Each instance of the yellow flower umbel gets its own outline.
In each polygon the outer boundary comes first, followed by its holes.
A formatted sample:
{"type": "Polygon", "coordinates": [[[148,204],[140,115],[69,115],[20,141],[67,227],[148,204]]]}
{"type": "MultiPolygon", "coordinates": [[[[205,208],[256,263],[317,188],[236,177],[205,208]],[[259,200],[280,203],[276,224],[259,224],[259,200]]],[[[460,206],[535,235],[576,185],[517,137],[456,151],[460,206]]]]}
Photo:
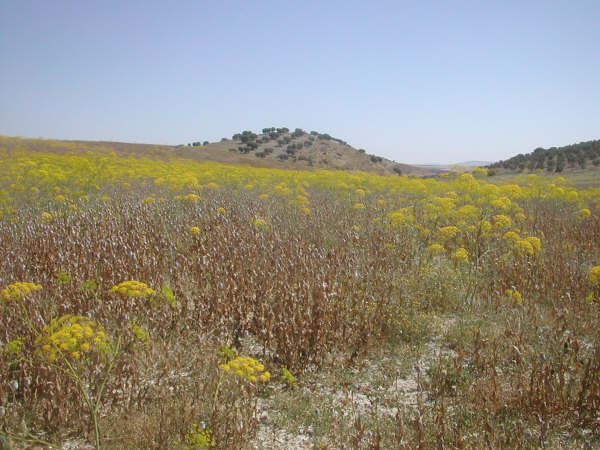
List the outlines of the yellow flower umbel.
{"type": "Polygon", "coordinates": [[[529,255],[534,255],[535,251],[533,245],[527,240],[519,240],[515,242],[515,250],[518,254],[529,255]]]}
{"type": "Polygon", "coordinates": [[[589,278],[591,282],[597,284],[599,288],[600,286],[600,265],[596,266],[591,269],[589,274],[589,278]]]}
{"type": "Polygon", "coordinates": [[[20,355],[21,352],[24,345],[24,340],[21,338],[20,338],[10,341],[2,347],[3,352],[4,352],[12,356],[16,356],[20,355]]]}
{"type": "Polygon", "coordinates": [[[271,376],[270,372],[266,371],[264,365],[257,360],[250,357],[240,356],[226,363],[218,365],[220,369],[227,373],[232,373],[248,380],[254,383],[259,382],[267,382],[270,380],[271,376]]]}
{"type": "Polygon", "coordinates": [[[191,193],[181,197],[182,200],[188,203],[193,204],[197,203],[198,202],[203,199],[199,196],[199,195],[191,193]]]}
{"type": "Polygon", "coordinates": [[[542,247],[541,240],[538,238],[534,236],[530,236],[525,239],[525,240],[530,243],[534,250],[534,253],[538,253],[541,251],[542,247]]]}
{"type": "Polygon", "coordinates": [[[43,212],[41,215],[42,220],[45,222],[49,222],[53,220],[53,216],[52,214],[47,212],[43,212]]]}
{"type": "Polygon", "coordinates": [[[508,216],[504,215],[500,214],[502,215],[497,215],[493,217],[494,223],[494,228],[497,230],[501,230],[509,228],[512,226],[512,219],[508,216]]]}
{"type": "Polygon", "coordinates": [[[591,217],[591,213],[590,209],[586,208],[579,210],[577,214],[580,218],[587,218],[591,217]]]}
{"type": "Polygon", "coordinates": [[[461,263],[465,263],[469,262],[469,254],[467,250],[461,247],[452,255],[452,259],[456,262],[461,263]]]}
{"type": "Polygon", "coordinates": [[[520,241],[520,237],[517,232],[512,231],[508,231],[503,235],[503,239],[513,242],[513,243],[518,241],[519,239],[520,241]]]}
{"type": "Polygon", "coordinates": [[[509,299],[510,299],[515,303],[522,304],[523,300],[522,296],[520,292],[514,289],[506,289],[505,293],[509,299]]]}
{"type": "Polygon", "coordinates": [[[151,345],[150,344],[150,337],[148,331],[140,326],[134,323],[130,322],[128,326],[131,330],[132,334],[141,342],[147,346],[151,345]]]}
{"type": "Polygon", "coordinates": [[[144,298],[155,294],[155,291],[143,282],[135,281],[125,281],[113,287],[112,286],[111,291],[119,294],[126,297],[140,297],[144,298]]]}
{"type": "Polygon", "coordinates": [[[10,284],[7,288],[0,290],[0,299],[8,302],[8,301],[16,299],[20,299],[24,297],[28,294],[34,291],[41,290],[43,286],[30,282],[17,282],[10,284]]]}
{"type": "Polygon", "coordinates": [[[269,227],[267,223],[264,219],[259,218],[255,218],[252,222],[253,225],[256,229],[261,230],[267,230],[269,227]]]}
{"type": "Polygon", "coordinates": [[[296,379],[292,373],[285,367],[281,367],[282,375],[282,380],[290,387],[295,387],[296,385],[296,379]]]}
{"type": "Polygon", "coordinates": [[[96,352],[102,354],[109,353],[111,346],[110,340],[103,328],[87,317],[67,314],[59,318],[53,319],[49,324],[45,326],[35,342],[38,347],[38,353],[50,362],[54,362],[58,359],[62,357],[74,360],[78,360],[90,352],[96,352]]]}
{"type": "Polygon", "coordinates": [[[189,229],[190,232],[194,235],[200,235],[201,233],[201,232],[200,228],[195,226],[191,226],[189,229]]]}
{"type": "Polygon", "coordinates": [[[443,245],[435,243],[429,246],[428,249],[429,252],[434,255],[440,255],[445,253],[445,249],[443,245]]]}
{"type": "Polygon", "coordinates": [[[200,427],[196,424],[194,424],[191,430],[186,434],[185,439],[186,444],[186,449],[205,449],[216,446],[215,441],[212,436],[212,433],[210,429],[205,429],[200,427]]]}
{"type": "Polygon", "coordinates": [[[459,229],[455,226],[448,226],[440,228],[439,232],[441,240],[446,241],[455,237],[459,231],[459,229]]]}

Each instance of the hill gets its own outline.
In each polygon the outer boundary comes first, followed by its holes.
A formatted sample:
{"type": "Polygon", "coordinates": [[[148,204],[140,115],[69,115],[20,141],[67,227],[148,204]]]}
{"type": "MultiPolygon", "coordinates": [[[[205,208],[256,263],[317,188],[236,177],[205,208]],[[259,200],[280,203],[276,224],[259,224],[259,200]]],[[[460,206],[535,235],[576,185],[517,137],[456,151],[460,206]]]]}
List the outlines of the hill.
{"type": "Polygon", "coordinates": [[[147,157],[162,159],[185,158],[201,161],[212,161],[261,167],[289,169],[321,169],[370,172],[382,175],[409,174],[421,176],[439,174],[439,170],[432,168],[424,168],[398,163],[379,156],[368,154],[364,149],[356,149],[340,139],[335,138],[326,133],[308,132],[300,129],[276,128],[263,128],[261,133],[246,131],[234,134],[231,139],[223,138],[220,142],[210,143],[206,141],[175,146],[98,141],[74,141],[13,138],[0,136],[0,148],[15,150],[51,151],[55,152],[88,151],[114,152],[122,156],[147,157]]]}
{"type": "Polygon", "coordinates": [[[487,167],[491,169],[498,169],[510,171],[537,170],[544,170],[548,172],[556,172],[571,171],[585,169],[589,169],[600,172],[600,140],[588,141],[561,147],[552,147],[547,149],[539,148],[528,154],[520,154],[508,159],[491,164],[487,167]]]}

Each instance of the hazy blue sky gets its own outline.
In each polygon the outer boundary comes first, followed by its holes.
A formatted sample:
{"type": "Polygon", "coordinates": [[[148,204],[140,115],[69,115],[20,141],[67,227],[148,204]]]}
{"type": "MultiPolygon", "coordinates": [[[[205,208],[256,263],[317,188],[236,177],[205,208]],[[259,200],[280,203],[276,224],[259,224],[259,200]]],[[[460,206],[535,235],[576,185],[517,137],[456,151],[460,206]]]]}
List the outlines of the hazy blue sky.
{"type": "Polygon", "coordinates": [[[272,126],[317,130],[345,140],[351,145],[402,162],[454,162],[468,160],[496,160],[534,149],[600,138],[600,0],[532,1],[297,1],[51,1],[1,0],[0,9],[0,134],[12,136],[123,141],[174,144],[218,139],[246,129],[255,131],[272,126]]]}

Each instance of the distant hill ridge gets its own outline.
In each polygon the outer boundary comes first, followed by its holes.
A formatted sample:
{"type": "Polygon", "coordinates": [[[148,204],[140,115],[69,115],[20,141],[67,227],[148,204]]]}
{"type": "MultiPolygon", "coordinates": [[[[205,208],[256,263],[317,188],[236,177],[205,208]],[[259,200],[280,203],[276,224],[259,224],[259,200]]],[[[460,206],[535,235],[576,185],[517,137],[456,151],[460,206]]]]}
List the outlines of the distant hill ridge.
{"type": "MultiPolygon", "coordinates": [[[[401,164],[379,156],[367,153],[364,149],[356,149],[343,140],[324,133],[313,131],[308,132],[298,127],[293,131],[286,127],[270,127],[264,128],[258,133],[247,130],[234,134],[231,139],[224,138],[218,143],[199,142],[189,143],[188,147],[198,147],[200,152],[209,152],[212,160],[220,160],[224,157],[222,152],[225,150],[239,160],[248,163],[248,158],[260,161],[270,166],[274,165],[289,168],[311,168],[373,172],[384,175],[404,174],[431,175],[438,172],[434,169],[425,169],[410,165],[401,164]]],[[[254,160],[253,165],[263,165],[254,160]]]]}
{"type": "Polygon", "coordinates": [[[600,140],[593,140],[560,147],[552,147],[547,149],[541,148],[536,148],[533,152],[526,154],[520,154],[506,160],[496,162],[486,167],[493,169],[502,169],[516,171],[541,169],[550,172],[561,172],[566,169],[596,169],[600,170],[600,140]]]}
{"type": "Polygon", "coordinates": [[[255,133],[247,130],[234,134],[231,139],[224,138],[219,142],[200,141],[176,146],[98,141],[78,141],[31,139],[0,136],[0,147],[9,150],[47,151],[61,153],[75,151],[84,151],[113,152],[121,156],[148,157],[157,159],[184,158],[200,161],[210,161],[259,167],[305,170],[320,169],[370,172],[385,175],[410,174],[420,176],[440,174],[439,170],[432,168],[424,168],[398,163],[382,157],[370,154],[362,149],[356,149],[345,142],[328,134],[314,131],[308,132],[298,128],[292,131],[285,127],[281,128],[263,128],[261,133],[255,133]]]}

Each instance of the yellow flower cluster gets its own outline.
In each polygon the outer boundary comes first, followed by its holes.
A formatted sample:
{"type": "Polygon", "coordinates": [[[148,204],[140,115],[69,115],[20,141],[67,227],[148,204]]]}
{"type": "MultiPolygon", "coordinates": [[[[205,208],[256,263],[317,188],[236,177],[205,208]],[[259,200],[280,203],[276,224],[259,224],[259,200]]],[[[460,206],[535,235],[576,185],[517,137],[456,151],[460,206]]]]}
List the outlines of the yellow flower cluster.
{"type": "Polygon", "coordinates": [[[541,251],[542,247],[541,240],[538,238],[534,236],[530,236],[525,239],[525,240],[529,242],[532,246],[534,250],[535,253],[539,253],[541,251]]]}
{"type": "Polygon", "coordinates": [[[42,220],[45,222],[49,222],[53,220],[53,216],[52,214],[47,212],[43,212],[41,215],[42,220]]]}
{"type": "Polygon", "coordinates": [[[411,206],[406,208],[403,208],[397,211],[390,212],[387,216],[392,226],[402,226],[407,225],[413,223],[415,218],[412,214],[412,210],[411,206]]]}
{"type": "Polygon", "coordinates": [[[195,235],[200,235],[201,233],[201,232],[200,228],[195,226],[191,226],[189,229],[190,232],[195,235]]]}
{"type": "Polygon", "coordinates": [[[22,298],[28,294],[33,291],[41,290],[43,286],[30,282],[16,282],[7,286],[7,288],[0,290],[0,299],[7,301],[14,299],[22,298]]]}
{"type": "Polygon", "coordinates": [[[520,235],[513,231],[507,231],[503,236],[504,239],[508,241],[516,242],[520,240],[520,235]]]}
{"type": "Polygon", "coordinates": [[[136,281],[124,281],[117,285],[112,287],[111,291],[127,297],[140,297],[144,298],[156,294],[155,290],[151,289],[148,285],[142,282],[136,281]]]}
{"type": "Polygon", "coordinates": [[[586,208],[579,210],[578,213],[577,213],[579,217],[583,218],[587,218],[591,217],[591,213],[590,209],[586,208]]]}
{"type": "Polygon", "coordinates": [[[60,356],[77,360],[87,353],[94,352],[105,354],[109,352],[111,347],[110,339],[106,334],[102,327],[87,317],[67,314],[59,318],[53,319],[49,324],[45,326],[41,333],[36,340],[36,344],[39,348],[39,353],[45,358],[52,362],[56,361],[60,356]]]}
{"type": "Polygon", "coordinates": [[[129,323],[128,326],[130,327],[133,334],[138,340],[146,345],[150,345],[150,338],[149,333],[145,329],[138,325],[134,323],[129,323]]]}
{"type": "Polygon", "coordinates": [[[535,252],[533,247],[531,243],[526,240],[517,240],[515,243],[515,250],[518,254],[529,255],[533,255],[535,252]]]}
{"type": "Polygon", "coordinates": [[[428,249],[431,254],[438,255],[444,254],[445,250],[444,246],[440,244],[434,243],[429,246],[428,249]]]}
{"type": "Polygon", "coordinates": [[[461,247],[453,253],[452,258],[454,261],[459,262],[468,262],[469,260],[469,255],[468,251],[464,248],[461,247]]]}
{"type": "Polygon", "coordinates": [[[509,216],[500,214],[502,215],[497,215],[493,217],[494,221],[494,228],[501,230],[506,228],[510,228],[512,225],[512,220],[509,216]]]}
{"type": "Polygon", "coordinates": [[[519,239],[515,241],[515,251],[520,254],[533,255],[540,252],[542,248],[541,242],[539,238],[531,236],[524,239],[519,239]]]}
{"type": "Polygon", "coordinates": [[[445,241],[451,239],[455,237],[459,231],[459,229],[455,226],[448,226],[440,228],[439,232],[440,234],[440,238],[445,241]]]}
{"type": "Polygon", "coordinates": [[[597,283],[600,287],[600,265],[593,267],[590,271],[589,276],[590,282],[591,280],[593,283],[597,283]]]}
{"type": "Polygon", "coordinates": [[[252,222],[255,228],[260,229],[268,229],[268,225],[266,221],[263,219],[259,218],[255,218],[252,222]]]}
{"type": "Polygon", "coordinates": [[[257,360],[250,357],[240,356],[226,363],[218,365],[220,369],[228,373],[232,373],[249,380],[254,383],[258,381],[267,382],[271,379],[271,373],[265,370],[265,366],[257,360]]]}
{"type": "Polygon", "coordinates": [[[21,352],[24,345],[24,340],[20,338],[8,342],[3,348],[3,351],[7,353],[11,354],[14,356],[18,356],[21,352]]]}
{"type": "Polygon", "coordinates": [[[285,367],[281,367],[282,374],[282,378],[283,380],[287,385],[291,387],[295,387],[296,383],[296,379],[292,373],[285,367]]]}
{"type": "Polygon", "coordinates": [[[191,193],[183,196],[177,196],[176,198],[180,199],[187,203],[194,204],[198,202],[203,199],[199,196],[199,195],[191,193]]]}
{"type": "Polygon", "coordinates": [[[185,439],[187,445],[185,448],[190,450],[194,449],[205,449],[216,446],[215,441],[212,436],[212,431],[209,429],[205,429],[200,427],[196,424],[194,424],[189,432],[186,434],[185,439]]]}
{"type": "Polygon", "coordinates": [[[523,301],[522,294],[518,291],[514,289],[506,289],[505,293],[509,299],[510,299],[514,302],[520,304],[522,304],[523,301]]]}

